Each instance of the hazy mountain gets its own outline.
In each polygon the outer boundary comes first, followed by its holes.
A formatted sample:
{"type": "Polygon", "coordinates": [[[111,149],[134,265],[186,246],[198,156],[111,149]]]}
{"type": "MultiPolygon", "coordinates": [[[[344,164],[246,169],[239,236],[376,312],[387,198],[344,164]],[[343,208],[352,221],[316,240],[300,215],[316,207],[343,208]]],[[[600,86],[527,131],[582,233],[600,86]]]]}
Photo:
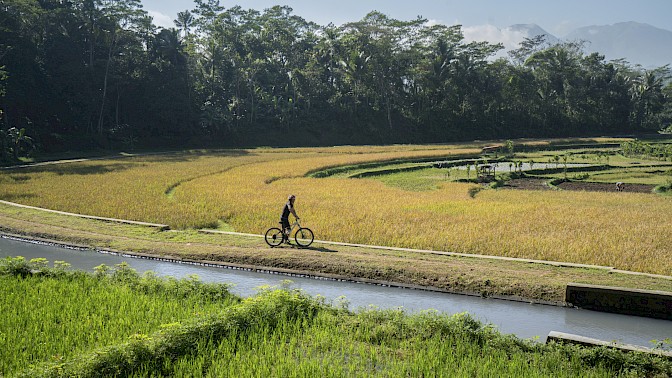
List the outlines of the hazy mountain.
{"type": "MultiPolygon", "coordinates": [[[[591,26],[575,29],[562,38],[554,36],[535,24],[516,24],[500,30],[497,34],[491,32],[487,35],[478,36],[475,32],[473,36],[485,40],[489,39],[493,42],[502,42],[507,50],[516,49],[524,38],[529,38],[539,35],[544,35],[548,44],[553,44],[565,41],[585,41],[585,47],[586,53],[597,52],[605,56],[606,60],[613,60],[622,58],[633,64],[639,64],[645,68],[659,67],[668,64],[672,65],[672,31],[657,28],[647,24],[632,22],[625,22],[612,25],[596,26],[591,26]]],[[[503,51],[499,56],[504,56],[503,51]]]]}
{"type": "Polygon", "coordinates": [[[590,26],[577,29],[564,36],[563,40],[587,40],[586,48],[587,52],[598,52],[604,55],[609,60],[623,58],[631,63],[640,64],[644,67],[656,67],[672,63],[672,31],[657,28],[647,24],[632,22],[625,22],[612,25],[596,26],[590,26]]]}
{"type": "Polygon", "coordinates": [[[530,38],[535,36],[542,35],[546,36],[546,41],[550,44],[555,44],[561,41],[557,37],[549,33],[542,28],[535,24],[515,24],[503,29],[502,32],[506,34],[518,34],[524,37],[530,38]]]}

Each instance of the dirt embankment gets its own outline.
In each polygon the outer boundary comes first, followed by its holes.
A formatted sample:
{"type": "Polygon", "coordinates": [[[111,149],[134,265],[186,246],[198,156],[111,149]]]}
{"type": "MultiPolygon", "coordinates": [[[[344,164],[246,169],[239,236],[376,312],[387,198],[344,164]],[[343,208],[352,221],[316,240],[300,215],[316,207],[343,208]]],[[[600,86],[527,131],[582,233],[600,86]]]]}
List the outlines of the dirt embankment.
{"type": "MultiPolygon", "coordinates": [[[[615,183],[601,183],[572,181],[568,181],[555,185],[555,187],[562,190],[581,191],[614,192],[618,191],[615,183]]],[[[500,188],[505,189],[532,190],[550,190],[554,188],[548,184],[548,180],[540,179],[521,178],[508,181],[500,188]]],[[[641,193],[652,193],[655,185],[637,184],[624,184],[622,192],[641,193]]]]}
{"type": "MultiPolygon", "coordinates": [[[[556,186],[563,190],[595,191],[608,192],[617,192],[616,183],[601,183],[579,182],[564,182],[556,186]]],[[[654,185],[636,184],[625,184],[622,189],[623,192],[652,193],[655,186],[654,185]]]]}

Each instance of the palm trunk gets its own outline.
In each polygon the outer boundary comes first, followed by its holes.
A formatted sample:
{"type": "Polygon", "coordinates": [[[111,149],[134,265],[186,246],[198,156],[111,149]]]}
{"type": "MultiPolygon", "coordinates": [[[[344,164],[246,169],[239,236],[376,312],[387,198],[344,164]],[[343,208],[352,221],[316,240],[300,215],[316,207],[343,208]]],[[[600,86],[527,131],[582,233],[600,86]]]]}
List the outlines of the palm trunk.
{"type": "Polygon", "coordinates": [[[118,128],[119,125],[119,105],[120,101],[121,93],[119,86],[117,84],[117,95],[115,109],[115,123],[118,128]]]}
{"type": "Polygon", "coordinates": [[[102,98],[97,127],[97,135],[102,138],[103,132],[103,119],[104,111],[106,100],[107,88],[108,84],[109,72],[112,60],[112,53],[114,49],[116,42],[116,28],[113,32],[112,39],[108,53],[108,57],[106,65],[105,73],[104,77],[103,90],[102,98]]]}
{"type": "Polygon", "coordinates": [[[390,101],[388,96],[386,103],[387,101],[387,116],[389,128],[391,129],[393,128],[392,124],[391,111],[391,106],[390,101]]]}

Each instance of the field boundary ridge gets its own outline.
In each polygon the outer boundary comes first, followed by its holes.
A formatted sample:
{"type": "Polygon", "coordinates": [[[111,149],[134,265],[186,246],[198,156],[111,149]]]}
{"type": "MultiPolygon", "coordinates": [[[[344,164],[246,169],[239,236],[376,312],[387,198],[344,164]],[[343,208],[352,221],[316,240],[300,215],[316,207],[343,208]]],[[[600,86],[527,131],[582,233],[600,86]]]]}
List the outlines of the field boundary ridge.
{"type": "Polygon", "coordinates": [[[76,217],[109,222],[142,226],[151,227],[157,228],[162,231],[168,230],[170,229],[169,225],[129,220],[86,215],[80,214],[61,211],[49,209],[26,205],[16,203],[3,200],[0,200],[0,203],[5,205],[47,212],[63,215],[76,217]]]}

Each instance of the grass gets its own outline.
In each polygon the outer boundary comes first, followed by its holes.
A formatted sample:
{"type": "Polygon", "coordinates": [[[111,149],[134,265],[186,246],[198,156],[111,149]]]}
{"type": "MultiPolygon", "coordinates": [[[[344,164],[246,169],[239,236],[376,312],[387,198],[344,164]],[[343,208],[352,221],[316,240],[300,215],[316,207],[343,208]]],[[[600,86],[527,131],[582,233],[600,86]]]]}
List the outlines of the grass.
{"type": "Polygon", "coordinates": [[[155,332],[163,324],[180,321],[225,308],[236,302],[236,298],[228,294],[227,285],[204,284],[194,279],[174,280],[164,280],[150,274],[140,277],[126,266],[120,265],[108,274],[89,275],[78,272],[69,272],[64,269],[45,269],[45,261],[28,262],[20,258],[0,260],[0,285],[3,289],[3,299],[0,304],[0,375],[9,375],[26,368],[32,363],[43,361],[61,362],[86,351],[127,340],[130,335],[138,333],[143,334],[155,332]],[[28,273],[30,269],[42,269],[46,274],[34,275],[28,273]]]}
{"type": "MultiPolygon", "coordinates": [[[[446,316],[430,313],[408,316],[399,311],[378,311],[372,310],[355,315],[322,312],[311,322],[288,322],[281,327],[243,338],[227,338],[220,343],[205,344],[196,356],[187,356],[165,365],[162,374],[178,376],[192,374],[196,371],[203,376],[321,376],[329,377],[352,376],[391,377],[424,376],[449,376],[460,377],[487,376],[564,377],[635,376],[644,372],[635,365],[631,368],[607,367],[600,362],[592,366],[585,351],[573,350],[555,346],[545,347],[502,336],[485,326],[474,322],[465,314],[446,316]]],[[[136,376],[145,376],[142,371],[136,376]]]]}
{"type": "Polygon", "coordinates": [[[358,315],[335,314],[327,312],[321,313],[311,322],[302,321],[286,322],[279,327],[244,337],[229,337],[218,343],[204,343],[194,356],[186,356],[163,365],[160,374],[152,366],[142,369],[133,376],[188,376],[197,372],[198,376],[216,377],[221,376],[314,376],[331,377],[354,376],[389,377],[425,376],[524,376],[541,377],[610,376],[614,371],[600,367],[589,367],[576,360],[568,361],[562,352],[504,338],[477,325],[469,331],[456,329],[471,322],[466,315],[451,317],[428,314],[410,317],[396,311],[369,311],[358,315]]]}
{"type": "Polygon", "coordinates": [[[16,346],[3,351],[3,361],[15,361],[14,366],[5,366],[4,373],[21,377],[70,377],[126,376],[133,377],[186,376],[203,377],[240,376],[359,376],[401,377],[406,376],[452,376],[615,377],[666,376],[672,373],[672,362],[654,355],[628,354],[604,348],[589,349],[550,343],[546,345],[502,335],[489,325],[478,322],[467,314],[446,315],[431,311],[410,315],[400,310],[366,309],[355,313],[342,306],[336,306],[287,288],[266,288],[257,295],[238,302],[226,296],[216,299],[217,290],[209,290],[192,279],[188,284],[149,279],[150,285],[127,270],[110,276],[101,269],[94,275],[42,268],[40,277],[33,277],[22,268],[35,269],[35,265],[15,260],[0,261],[0,276],[5,284],[21,289],[36,286],[41,293],[32,299],[43,300],[55,295],[59,301],[48,301],[35,316],[25,316],[19,325],[10,307],[0,307],[1,325],[7,329],[17,328],[29,333],[16,346]],[[176,296],[189,303],[199,303],[198,314],[175,316],[159,319],[159,309],[173,308],[176,296]],[[85,314],[61,311],[81,308],[82,288],[91,289],[86,293],[101,302],[85,314]],[[129,289],[135,291],[140,309],[119,310],[115,293],[125,299],[129,289]],[[70,336],[61,342],[67,346],[84,345],[61,355],[60,343],[46,342],[36,347],[34,341],[55,339],[64,332],[70,336]],[[102,317],[116,332],[112,333],[90,326],[102,317]],[[60,326],[37,331],[45,326],[45,319],[52,320],[60,317],[60,326]],[[41,352],[25,355],[25,348],[40,348],[41,352]],[[141,312],[149,313],[157,318],[150,322],[141,312]],[[188,290],[173,290],[176,285],[188,290]]]}
{"type": "MultiPolygon", "coordinates": [[[[370,177],[370,179],[374,179],[383,183],[388,186],[401,189],[405,191],[420,191],[439,190],[445,184],[454,181],[468,178],[466,170],[452,169],[426,168],[424,169],[411,171],[370,177]]],[[[472,169],[469,176],[474,179],[475,175],[472,169]]]]}

